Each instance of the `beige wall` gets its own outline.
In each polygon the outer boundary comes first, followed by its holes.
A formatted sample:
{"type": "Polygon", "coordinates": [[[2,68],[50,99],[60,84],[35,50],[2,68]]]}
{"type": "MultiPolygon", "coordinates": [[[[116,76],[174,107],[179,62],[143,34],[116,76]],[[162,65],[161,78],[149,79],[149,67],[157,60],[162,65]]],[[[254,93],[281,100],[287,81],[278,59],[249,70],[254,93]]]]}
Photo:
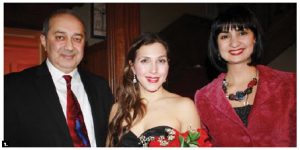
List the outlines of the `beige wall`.
{"type": "Polygon", "coordinates": [[[216,16],[217,12],[216,6],[214,5],[202,3],[142,3],[141,6],[141,32],[158,32],[162,30],[170,24],[181,16],[186,13],[194,15],[201,17],[209,18],[213,18],[216,16]]]}
{"type": "Polygon", "coordinates": [[[77,12],[83,20],[84,21],[86,26],[87,40],[88,42],[87,43],[89,46],[101,41],[103,41],[103,39],[97,38],[95,38],[91,37],[91,16],[90,18],[91,14],[91,5],[90,3],[86,3],[81,7],[74,7],[73,10],[77,12]]]}
{"type": "Polygon", "coordinates": [[[291,46],[275,59],[267,65],[280,70],[287,71],[296,72],[296,63],[297,65],[296,58],[296,46],[295,44],[291,46]]]}

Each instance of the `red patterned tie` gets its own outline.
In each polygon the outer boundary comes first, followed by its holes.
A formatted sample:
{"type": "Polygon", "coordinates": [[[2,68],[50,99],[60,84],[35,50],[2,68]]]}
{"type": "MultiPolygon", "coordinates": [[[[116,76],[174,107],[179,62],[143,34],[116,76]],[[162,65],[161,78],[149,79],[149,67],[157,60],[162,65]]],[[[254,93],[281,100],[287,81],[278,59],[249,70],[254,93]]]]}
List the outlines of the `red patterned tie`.
{"type": "Polygon", "coordinates": [[[71,80],[73,78],[69,75],[65,75],[63,76],[66,81],[67,85],[67,121],[73,144],[76,147],[89,147],[90,145],[86,128],[84,122],[83,116],[81,111],[80,106],[76,97],[74,94],[71,89],[71,80]]]}

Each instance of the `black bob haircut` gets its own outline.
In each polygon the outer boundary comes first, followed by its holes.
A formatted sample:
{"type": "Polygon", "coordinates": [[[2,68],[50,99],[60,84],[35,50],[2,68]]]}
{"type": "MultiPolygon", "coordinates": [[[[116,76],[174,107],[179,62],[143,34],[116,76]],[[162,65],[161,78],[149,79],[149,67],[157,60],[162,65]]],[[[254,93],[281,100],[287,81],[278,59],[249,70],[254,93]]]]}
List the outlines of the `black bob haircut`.
{"type": "Polygon", "coordinates": [[[223,59],[220,56],[217,41],[218,36],[221,32],[231,30],[229,29],[234,29],[239,31],[243,31],[245,29],[249,29],[253,32],[256,39],[256,41],[254,47],[253,52],[251,55],[251,62],[247,65],[254,66],[260,63],[263,53],[263,34],[262,29],[254,13],[249,9],[245,7],[241,6],[237,5],[239,6],[233,6],[228,9],[224,12],[220,14],[219,15],[213,22],[211,26],[211,30],[208,45],[208,56],[213,65],[220,71],[223,72],[227,72],[227,62],[223,59]]]}

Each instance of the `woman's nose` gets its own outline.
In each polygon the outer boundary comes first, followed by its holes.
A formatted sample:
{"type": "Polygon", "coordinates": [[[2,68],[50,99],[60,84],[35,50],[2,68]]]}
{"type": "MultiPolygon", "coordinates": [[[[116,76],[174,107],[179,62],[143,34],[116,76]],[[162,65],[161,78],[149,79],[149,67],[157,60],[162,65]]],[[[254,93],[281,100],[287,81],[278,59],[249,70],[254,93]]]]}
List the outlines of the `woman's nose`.
{"type": "Polygon", "coordinates": [[[230,40],[230,46],[233,47],[238,47],[240,43],[238,37],[234,36],[232,36],[230,40]]]}
{"type": "Polygon", "coordinates": [[[157,71],[157,65],[154,61],[154,63],[152,63],[151,68],[151,73],[156,73],[157,71]]]}

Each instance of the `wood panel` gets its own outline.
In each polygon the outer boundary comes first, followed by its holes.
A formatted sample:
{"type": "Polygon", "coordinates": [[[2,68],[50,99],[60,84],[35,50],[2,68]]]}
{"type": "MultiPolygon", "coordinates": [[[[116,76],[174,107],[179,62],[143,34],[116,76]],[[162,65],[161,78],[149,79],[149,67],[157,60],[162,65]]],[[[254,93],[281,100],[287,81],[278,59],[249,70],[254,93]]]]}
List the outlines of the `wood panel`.
{"type": "Polygon", "coordinates": [[[80,65],[83,69],[103,77],[107,80],[108,80],[108,67],[107,48],[106,41],[102,41],[86,48],[85,49],[85,53],[82,61],[80,65]]]}
{"type": "Polygon", "coordinates": [[[118,87],[122,80],[123,69],[127,52],[133,39],[137,37],[140,33],[140,8],[139,4],[127,4],[116,3],[112,4],[107,4],[107,40],[108,60],[108,64],[109,68],[108,72],[109,82],[113,92],[115,95],[117,87],[118,87]]]}
{"type": "Polygon", "coordinates": [[[37,65],[41,63],[45,57],[45,53],[41,51],[40,41],[39,36],[40,38],[40,31],[22,29],[12,28],[5,28],[4,31],[4,74],[6,74],[12,72],[18,72],[23,70],[24,69],[37,65]]]}

